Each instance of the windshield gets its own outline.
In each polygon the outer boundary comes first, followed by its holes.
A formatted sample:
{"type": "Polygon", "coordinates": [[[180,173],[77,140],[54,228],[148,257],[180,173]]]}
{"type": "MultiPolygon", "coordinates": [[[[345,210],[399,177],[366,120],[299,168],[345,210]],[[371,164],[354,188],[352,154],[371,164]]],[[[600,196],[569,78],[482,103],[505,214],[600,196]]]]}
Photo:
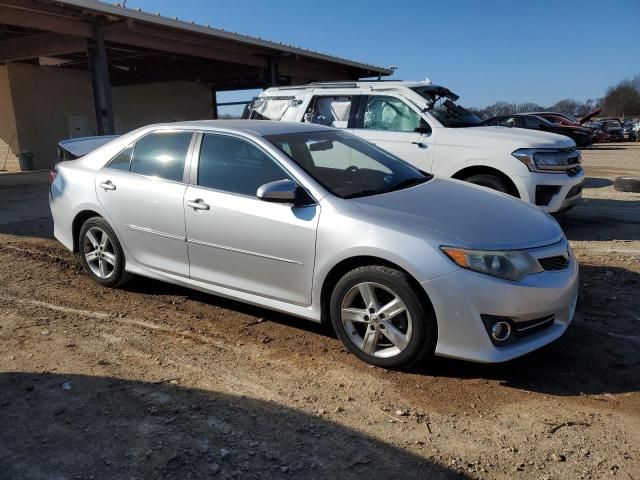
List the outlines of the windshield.
{"type": "Polygon", "coordinates": [[[322,131],[318,132],[304,132],[266,136],[265,138],[286,154],[326,189],[340,198],[353,198],[381,194],[424,183],[433,177],[416,169],[403,161],[380,149],[358,138],[340,131],[322,131]]]}
{"type": "MultiPolygon", "coordinates": [[[[463,107],[458,105],[449,97],[440,95],[434,91],[429,87],[415,87],[411,89],[421,95],[427,102],[430,113],[446,127],[453,128],[469,127],[481,125],[482,121],[478,116],[470,112],[463,107]]],[[[452,98],[457,99],[457,95],[452,98]]]]}

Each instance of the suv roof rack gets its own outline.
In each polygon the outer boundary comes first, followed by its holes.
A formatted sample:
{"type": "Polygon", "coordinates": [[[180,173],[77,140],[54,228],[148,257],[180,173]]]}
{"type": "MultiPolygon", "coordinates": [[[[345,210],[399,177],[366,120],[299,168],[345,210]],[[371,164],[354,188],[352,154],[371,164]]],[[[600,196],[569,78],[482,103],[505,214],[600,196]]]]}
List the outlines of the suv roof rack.
{"type": "Polygon", "coordinates": [[[402,80],[379,79],[381,80],[369,80],[347,81],[319,82],[311,82],[301,85],[291,86],[275,87],[281,90],[289,90],[302,89],[311,87],[322,88],[356,88],[358,84],[369,83],[399,82],[402,82],[402,80]]]}

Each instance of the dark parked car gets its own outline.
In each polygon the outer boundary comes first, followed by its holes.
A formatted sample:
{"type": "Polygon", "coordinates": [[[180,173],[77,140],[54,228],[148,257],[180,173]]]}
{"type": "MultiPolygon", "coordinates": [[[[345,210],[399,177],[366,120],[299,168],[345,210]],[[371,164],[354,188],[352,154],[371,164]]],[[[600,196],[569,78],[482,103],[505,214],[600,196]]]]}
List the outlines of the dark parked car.
{"type": "Polygon", "coordinates": [[[567,125],[578,126],[582,126],[594,117],[601,112],[602,108],[597,108],[586,115],[580,118],[576,118],[570,115],[565,114],[557,112],[526,112],[527,114],[539,116],[553,123],[561,123],[567,125]]]}
{"type": "Polygon", "coordinates": [[[636,141],[636,133],[635,128],[637,123],[630,119],[623,119],[622,124],[623,130],[623,134],[624,138],[630,141],[636,141]]]}
{"type": "Polygon", "coordinates": [[[551,122],[540,116],[528,114],[516,114],[510,115],[494,117],[484,121],[483,124],[490,126],[502,126],[537,130],[564,135],[569,137],[575,141],[577,147],[581,148],[590,146],[593,142],[594,138],[594,132],[590,128],[551,122]]]}
{"type": "Polygon", "coordinates": [[[624,133],[622,125],[620,121],[621,120],[608,118],[606,119],[601,119],[603,126],[603,130],[609,134],[611,141],[624,141],[624,133]]]}
{"type": "Polygon", "coordinates": [[[590,121],[583,124],[587,127],[591,128],[594,132],[595,136],[594,139],[594,143],[606,143],[611,141],[609,134],[604,130],[604,123],[599,121],[590,121]]]}

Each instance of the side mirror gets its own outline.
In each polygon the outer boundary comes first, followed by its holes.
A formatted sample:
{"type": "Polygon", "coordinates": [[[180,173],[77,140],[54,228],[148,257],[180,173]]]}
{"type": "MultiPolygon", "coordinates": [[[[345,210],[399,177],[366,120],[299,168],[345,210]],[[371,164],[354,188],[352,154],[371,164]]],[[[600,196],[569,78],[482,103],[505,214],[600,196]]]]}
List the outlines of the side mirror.
{"type": "Polygon", "coordinates": [[[257,191],[257,197],[264,201],[276,203],[295,203],[298,196],[298,185],[293,181],[289,179],[283,179],[281,180],[273,181],[260,186],[257,191]]]}
{"type": "Polygon", "coordinates": [[[432,131],[430,127],[428,126],[422,126],[415,128],[415,130],[414,131],[423,135],[427,135],[431,133],[432,131]]]}

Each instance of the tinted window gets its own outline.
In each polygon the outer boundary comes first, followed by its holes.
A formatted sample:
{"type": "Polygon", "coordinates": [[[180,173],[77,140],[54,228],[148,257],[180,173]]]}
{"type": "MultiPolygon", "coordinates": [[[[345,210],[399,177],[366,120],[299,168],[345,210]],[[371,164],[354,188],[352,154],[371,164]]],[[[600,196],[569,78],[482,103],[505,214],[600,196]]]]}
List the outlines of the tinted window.
{"type": "Polygon", "coordinates": [[[255,196],[259,187],[268,182],[291,178],[275,161],[258,148],[246,141],[230,136],[209,134],[204,136],[201,147],[198,171],[198,185],[227,192],[251,196],[255,196]]]}
{"type": "Polygon", "coordinates": [[[417,128],[426,126],[426,122],[422,122],[422,117],[401,100],[393,97],[383,96],[368,96],[363,121],[363,128],[368,129],[384,130],[400,132],[414,132],[417,128]]]}
{"type": "Polygon", "coordinates": [[[129,171],[130,165],[131,154],[133,150],[133,146],[129,146],[115,157],[111,161],[108,165],[108,168],[125,171],[129,171]]]}
{"type": "Polygon", "coordinates": [[[193,133],[189,132],[155,132],[144,137],[137,142],[135,146],[131,163],[131,172],[176,181],[182,181],[186,157],[193,133]]]}
{"type": "Polygon", "coordinates": [[[530,128],[537,129],[542,127],[543,126],[543,122],[538,119],[534,117],[524,117],[524,124],[526,128],[530,128]]]}

